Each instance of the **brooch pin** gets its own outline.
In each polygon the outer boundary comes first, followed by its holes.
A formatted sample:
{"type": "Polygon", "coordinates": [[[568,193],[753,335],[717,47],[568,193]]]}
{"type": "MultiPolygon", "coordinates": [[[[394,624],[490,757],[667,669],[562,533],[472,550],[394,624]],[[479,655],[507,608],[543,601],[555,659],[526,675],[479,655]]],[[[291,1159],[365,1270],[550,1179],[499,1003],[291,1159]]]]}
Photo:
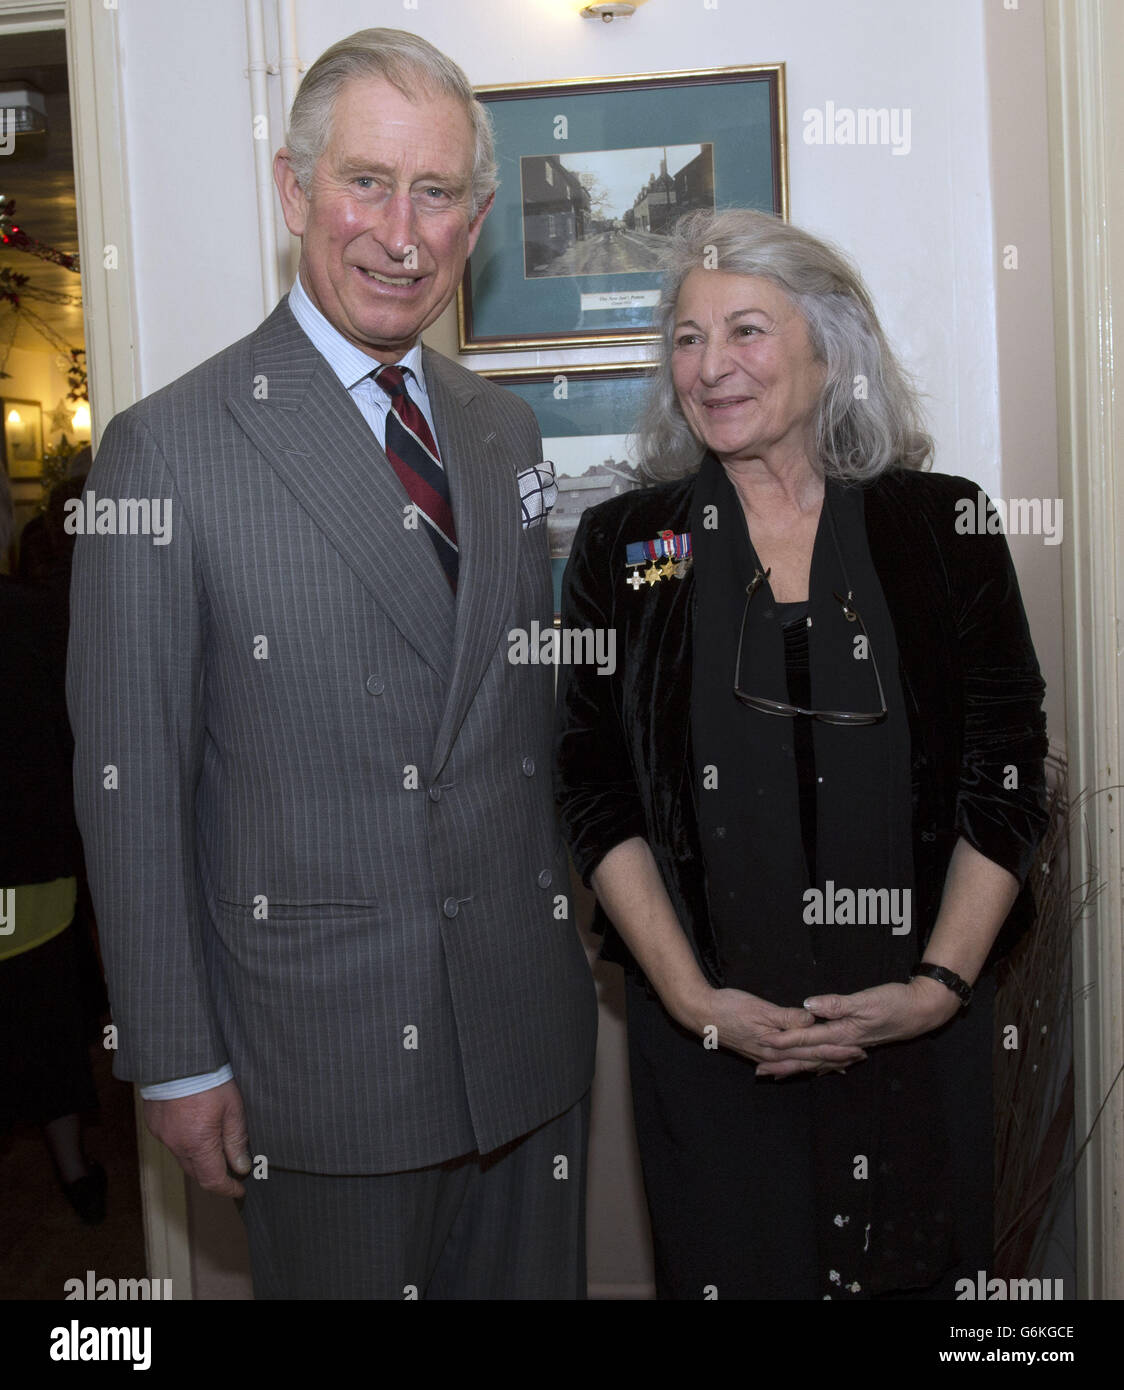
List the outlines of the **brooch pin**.
{"type": "Polygon", "coordinates": [[[663,530],[655,540],[628,543],[626,550],[626,566],[631,572],[626,582],[636,592],[645,582],[651,587],[664,578],[673,577],[681,579],[687,574],[692,558],[691,536],[689,532],[677,534],[670,530],[663,530]]]}

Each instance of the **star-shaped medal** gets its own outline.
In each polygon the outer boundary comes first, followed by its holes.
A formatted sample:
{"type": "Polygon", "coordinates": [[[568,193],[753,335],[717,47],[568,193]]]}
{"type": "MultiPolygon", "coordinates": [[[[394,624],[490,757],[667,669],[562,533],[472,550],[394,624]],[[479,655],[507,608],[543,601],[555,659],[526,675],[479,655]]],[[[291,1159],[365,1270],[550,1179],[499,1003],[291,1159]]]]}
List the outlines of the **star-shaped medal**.
{"type": "Polygon", "coordinates": [[[662,576],[657,565],[653,562],[645,572],[644,579],[649,585],[653,586],[659,581],[662,576]]]}

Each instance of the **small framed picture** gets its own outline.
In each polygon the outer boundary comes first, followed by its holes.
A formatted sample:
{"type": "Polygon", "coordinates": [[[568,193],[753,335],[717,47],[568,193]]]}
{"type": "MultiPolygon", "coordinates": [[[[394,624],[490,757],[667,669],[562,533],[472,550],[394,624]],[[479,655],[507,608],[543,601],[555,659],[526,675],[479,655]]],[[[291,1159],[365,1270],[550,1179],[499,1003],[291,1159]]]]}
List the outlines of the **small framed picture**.
{"type": "Polygon", "coordinates": [[[0,416],[3,428],[3,461],[9,477],[14,480],[34,480],[42,477],[44,448],[41,403],[4,397],[0,402],[0,416]]]}
{"type": "Polygon", "coordinates": [[[645,402],[655,364],[629,363],[616,365],[585,365],[560,368],[500,369],[484,371],[480,374],[519,395],[535,412],[543,438],[543,456],[554,464],[558,496],[547,523],[553,575],[555,614],[560,612],[562,576],[582,512],[589,506],[645,484],[639,475],[634,430],[645,402]]]}
{"type": "Polygon", "coordinates": [[[459,344],[461,352],[639,343],[653,340],[661,246],[675,223],[689,212],[735,205],[788,215],[783,63],[489,88],[476,92],[493,117],[501,183],[457,293],[459,344]]]}

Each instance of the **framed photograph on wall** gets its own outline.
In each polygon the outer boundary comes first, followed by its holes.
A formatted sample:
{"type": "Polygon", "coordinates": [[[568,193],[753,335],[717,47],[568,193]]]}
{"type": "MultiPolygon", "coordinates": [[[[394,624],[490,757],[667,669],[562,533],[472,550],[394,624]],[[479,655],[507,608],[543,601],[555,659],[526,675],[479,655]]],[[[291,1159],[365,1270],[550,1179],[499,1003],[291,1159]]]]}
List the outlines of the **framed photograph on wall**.
{"type": "Polygon", "coordinates": [[[699,209],[741,205],[788,217],[784,64],[774,64],[479,89],[477,95],[494,117],[500,186],[458,291],[458,333],[461,352],[650,342],[660,277],[657,267],[662,240],[680,217],[699,209]]]}
{"type": "Polygon", "coordinates": [[[637,471],[638,462],[633,432],[647,396],[654,364],[629,363],[616,365],[569,366],[564,368],[495,369],[480,374],[521,396],[535,411],[543,438],[543,456],[554,464],[558,496],[547,522],[554,584],[554,602],[556,617],[560,610],[562,576],[582,512],[589,506],[644,484],[637,471]]]}
{"type": "Polygon", "coordinates": [[[9,398],[4,398],[0,403],[0,421],[2,421],[3,461],[9,477],[14,480],[34,480],[42,477],[44,452],[41,403],[9,398]]]}

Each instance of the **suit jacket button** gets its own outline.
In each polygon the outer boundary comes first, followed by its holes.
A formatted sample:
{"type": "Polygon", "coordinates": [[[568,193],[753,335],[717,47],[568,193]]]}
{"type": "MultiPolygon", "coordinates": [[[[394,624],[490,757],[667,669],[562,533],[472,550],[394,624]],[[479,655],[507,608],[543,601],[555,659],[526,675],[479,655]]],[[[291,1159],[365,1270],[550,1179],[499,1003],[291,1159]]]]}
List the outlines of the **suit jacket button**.
{"type": "Polygon", "coordinates": [[[444,915],[449,918],[454,918],[458,914],[459,906],[457,899],[453,897],[449,897],[444,901],[443,908],[444,915]]]}
{"type": "Polygon", "coordinates": [[[437,803],[441,798],[441,786],[434,784],[428,790],[428,795],[430,800],[437,803]]]}
{"type": "Polygon", "coordinates": [[[527,756],[522,761],[522,770],[525,775],[529,777],[533,776],[535,771],[535,763],[533,757],[527,756]]]}
{"type": "Polygon", "coordinates": [[[376,675],[370,675],[366,681],[366,688],[369,693],[373,695],[381,695],[385,689],[385,682],[376,675]]]}
{"type": "Polygon", "coordinates": [[[550,870],[544,869],[539,873],[537,881],[540,888],[550,888],[552,881],[552,874],[550,870]]]}

